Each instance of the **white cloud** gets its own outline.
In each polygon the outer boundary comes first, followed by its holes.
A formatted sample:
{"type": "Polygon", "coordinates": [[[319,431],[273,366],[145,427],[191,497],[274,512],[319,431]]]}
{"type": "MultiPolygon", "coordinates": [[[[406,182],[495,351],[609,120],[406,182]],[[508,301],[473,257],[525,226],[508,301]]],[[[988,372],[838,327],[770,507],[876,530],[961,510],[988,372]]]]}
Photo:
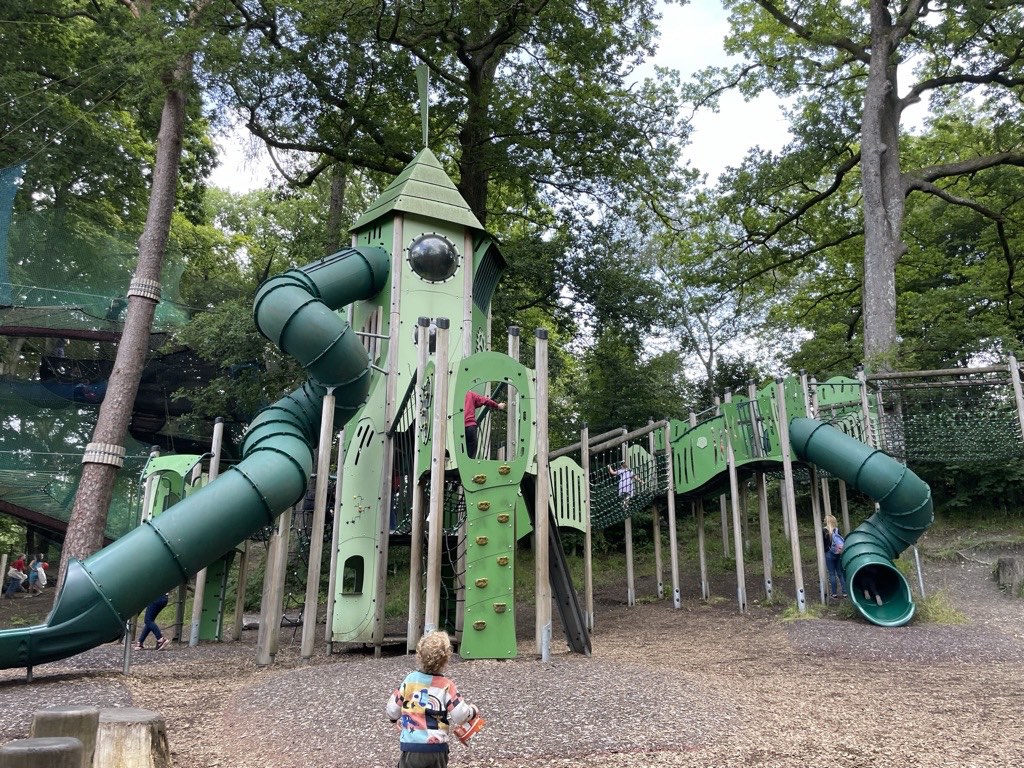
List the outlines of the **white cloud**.
{"type": "MultiPolygon", "coordinates": [[[[748,102],[736,91],[721,96],[719,111],[701,110],[692,121],[693,131],[690,145],[683,151],[691,163],[714,180],[730,165],[737,165],[750,148],[757,146],[778,151],[790,138],[787,124],[781,113],[781,101],[771,94],[764,94],[748,102]]],[[[724,51],[723,41],[729,30],[726,13],[718,0],[696,0],[684,6],[662,5],[661,38],[654,65],[679,70],[684,80],[705,67],[728,65],[731,61],[724,51]]]]}
{"type": "Polygon", "coordinates": [[[218,155],[218,163],[210,176],[210,184],[237,193],[243,193],[268,186],[275,177],[276,173],[266,148],[239,123],[233,122],[230,127],[217,133],[214,137],[218,155]]]}

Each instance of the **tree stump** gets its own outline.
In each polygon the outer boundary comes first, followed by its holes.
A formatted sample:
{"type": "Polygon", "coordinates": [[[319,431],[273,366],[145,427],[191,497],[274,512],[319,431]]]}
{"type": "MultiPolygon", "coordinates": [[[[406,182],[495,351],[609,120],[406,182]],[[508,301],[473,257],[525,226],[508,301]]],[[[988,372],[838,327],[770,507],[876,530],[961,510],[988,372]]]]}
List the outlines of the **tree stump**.
{"type": "Polygon", "coordinates": [[[999,587],[1014,596],[1022,596],[1022,586],[1024,586],[1024,559],[1008,556],[998,558],[996,566],[996,577],[999,587]]]}
{"type": "Polygon", "coordinates": [[[83,745],[78,739],[71,737],[45,737],[22,739],[10,742],[0,748],[0,768],[79,768],[82,764],[83,745]]]}
{"type": "Polygon", "coordinates": [[[99,709],[95,707],[68,705],[47,708],[34,713],[29,735],[33,738],[52,737],[72,737],[78,739],[82,744],[80,768],[92,768],[99,720],[99,709]]]}
{"type": "Polygon", "coordinates": [[[95,768],[171,768],[172,764],[164,719],[159,713],[138,708],[107,708],[100,711],[94,762],[95,768]]]}

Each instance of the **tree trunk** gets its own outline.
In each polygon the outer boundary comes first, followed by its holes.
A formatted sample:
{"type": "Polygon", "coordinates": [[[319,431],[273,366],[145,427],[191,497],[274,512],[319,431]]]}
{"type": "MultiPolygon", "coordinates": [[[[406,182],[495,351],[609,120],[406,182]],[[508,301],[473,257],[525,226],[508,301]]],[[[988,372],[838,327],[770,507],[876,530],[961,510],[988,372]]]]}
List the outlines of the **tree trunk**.
{"type": "MultiPolygon", "coordinates": [[[[90,446],[121,446],[128,427],[149,345],[150,332],[159,294],[160,277],[176,195],[185,121],[185,93],[181,84],[191,71],[192,59],[190,54],[182,59],[173,75],[168,78],[158,138],[151,194],[145,227],[139,242],[139,259],[129,291],[127,313],[122,336],[90,446]]],[[[83,463],[82,474],[68,526],[58,582],[62,584],[69,557],[83,558],[100,548],[118,465],[95,460],[97,452],[87,450],[83,463]]]]}
{"type": "Polygon", "coordinates": [[[906,247],[901,238],[904,214],[904,195],[900,173],[899,140],[899,110],[896,67],[892,62],[892,20],[883,0],[871,0],[872,43],[868,83],[865,98],[862,131],[862,183],[864,199],[865,250],[862,301],[864,320],[864,358],[871,366],[880,370],[891,369],[896,337],[896,297],[895,266],[906,247]]]}
{"type": "Polygon", "coordinates": [[[458,187],[460,193],[481,224],[486,226],[487,203],[490,168],[487,156],[491,148],[491,138],[488,123],[488,92],[496,63],[477,63],[467,64],[467,116],[458,137],[462,153],[459,161],[460,179],[458,187]]]}
{"type": "Polygon", "coordinates": [[[347,180],[348,164],[337,163],[332,168],[330,196],[328,213],[326,225],[326,255],[334,254],[341,249],[341,240],[343,232],[342,221],[347,180]]]}

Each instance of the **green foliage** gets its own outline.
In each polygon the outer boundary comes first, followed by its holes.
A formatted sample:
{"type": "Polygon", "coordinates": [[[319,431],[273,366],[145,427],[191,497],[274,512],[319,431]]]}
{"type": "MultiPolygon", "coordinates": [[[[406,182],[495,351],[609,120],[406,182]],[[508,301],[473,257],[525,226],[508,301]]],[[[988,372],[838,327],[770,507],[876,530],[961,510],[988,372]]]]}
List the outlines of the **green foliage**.
{"type": "MultiPolygon", "coordinates": [[[[5,515],[0,517],[0,552],[14,553],[23,551],[25,546],[26,538],[26,528],[24,524],[5,515]]],[[[6,587],[6,578],[4,582],[6,587]]]]}
{"type": "Polygon", "coordinates": [[[829,607],[819,602],[810,602],[806,604],[804,612],[800,612],[798,604],[795,601],[787,605],[780,615],[782,622],[789,622],[805,620],[815,620],[827,617],[830,614],[829,607]]]}
{"type": "Polygon", "coordinates": [[[1020,335],[1019,247],[1024,230],[1019,161],[1024,141],[1021,118],[1021,80],[999,76],[999,67],[1020,68],[1022,55],[1016,44],[1022,16],[1017,6],[928,7],[914,17],[865,13],[863,5],[799,4],[729,1],[731,31],[725,43],[736,64],[704,70],[686,89],[695,105],[714,107],[723,92],[735,88],[749,98],[770,91],[785,101],[792,141],[778,153],[754,147],[740,165],[723,174],[715,188],[687,203],[673,229],[683,263],[705,271],[707,284],[738,303],[767,304],[763,340],[791,333],[798,347],[787,364],[815,372],[821,378],[836,372],[846,373],[865,357],[863,327],[896,307],[895,332],[869,350],[871,366],[910,370],[962,364],[979,354],[1012,348],[1020,335]],[[918,135],[884,133],[887,127],[903,124],[903,111],[921,98],[930,99],[930,117],[918,135]],[[896,89],[895,69],[871,72],[882,61],[913,62],[899,71],[900,93],[914,93],[911,99],[890,99],[883,94],[896,89]],[[891,51],[877,51],[883,39],[891,51]],[[865,302],[874,311],[865,319],[865,302]]]}
{"type": "Polygon", "coordinates": [[[246,422],[260,409],[294,387],[304,377],[296,362],[283,354],[256,330],[251,312],[251,301],[238,298],[221,303],[209,311],[196,315],[188,325],[175,332],[174,341],[193,350],[201,357],[221,367],[226,373],[186,390],[195,407],[185,420],[184,425],[193,425],[195,421],[230,415],[240,422],[246,422]]]}
{"type": "Polygon", "coordinates": [[[679,355],[674,352],[667,352],[645,360],[638,349],[616,331],[608,331],[598,339],[596,345],[582,356],[586,377],[579,382],[576,398],[581,405],[580,416],[590,426],[591,434],[596,434],[626,425],[633,429],[646,423],[650,419],[658,420],[669,416],[680,418],[685,412],[689,393],[679,371],[680,365],[679,355]]]}
{"type": "Polygon", "coordinates": [[[940,590],[930,594],[924,599],[916,599],[915,621],[919,623],[946,625],[962,625],[970,623],[967,617],[953,606],[947,592],[940,590]]]}

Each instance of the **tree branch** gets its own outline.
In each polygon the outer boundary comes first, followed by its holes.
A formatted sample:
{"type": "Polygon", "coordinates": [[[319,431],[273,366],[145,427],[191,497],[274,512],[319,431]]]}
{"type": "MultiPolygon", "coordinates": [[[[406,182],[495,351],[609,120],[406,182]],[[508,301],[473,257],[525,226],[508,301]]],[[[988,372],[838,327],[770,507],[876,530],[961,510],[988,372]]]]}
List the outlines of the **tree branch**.
{"type": "Polygon", "coordinates": [[[858,45],[848,38],[843,36],[828,38],[817,37],[809,28],[802,25],[794,19],[786,14],[769,0],[754,0],[758,5],[785,27],[801,38],[810,42],[829,45],[834,48],[848,52],[860,61],[866,64],[870,63],[870,52],[858,45]]]}
{"type": "Polygon", "coordinates": [[[902,176],[905,192],[909,192],[916,189],[924,191],[933,191],[923,186],[936,179],[973,173],[990,168],[1002,165],[1024,167],[1024,153],[1007,151],[990,155],[981,156],[957,162],[924,167],[915,170],[904,172],[902,176]]]}

